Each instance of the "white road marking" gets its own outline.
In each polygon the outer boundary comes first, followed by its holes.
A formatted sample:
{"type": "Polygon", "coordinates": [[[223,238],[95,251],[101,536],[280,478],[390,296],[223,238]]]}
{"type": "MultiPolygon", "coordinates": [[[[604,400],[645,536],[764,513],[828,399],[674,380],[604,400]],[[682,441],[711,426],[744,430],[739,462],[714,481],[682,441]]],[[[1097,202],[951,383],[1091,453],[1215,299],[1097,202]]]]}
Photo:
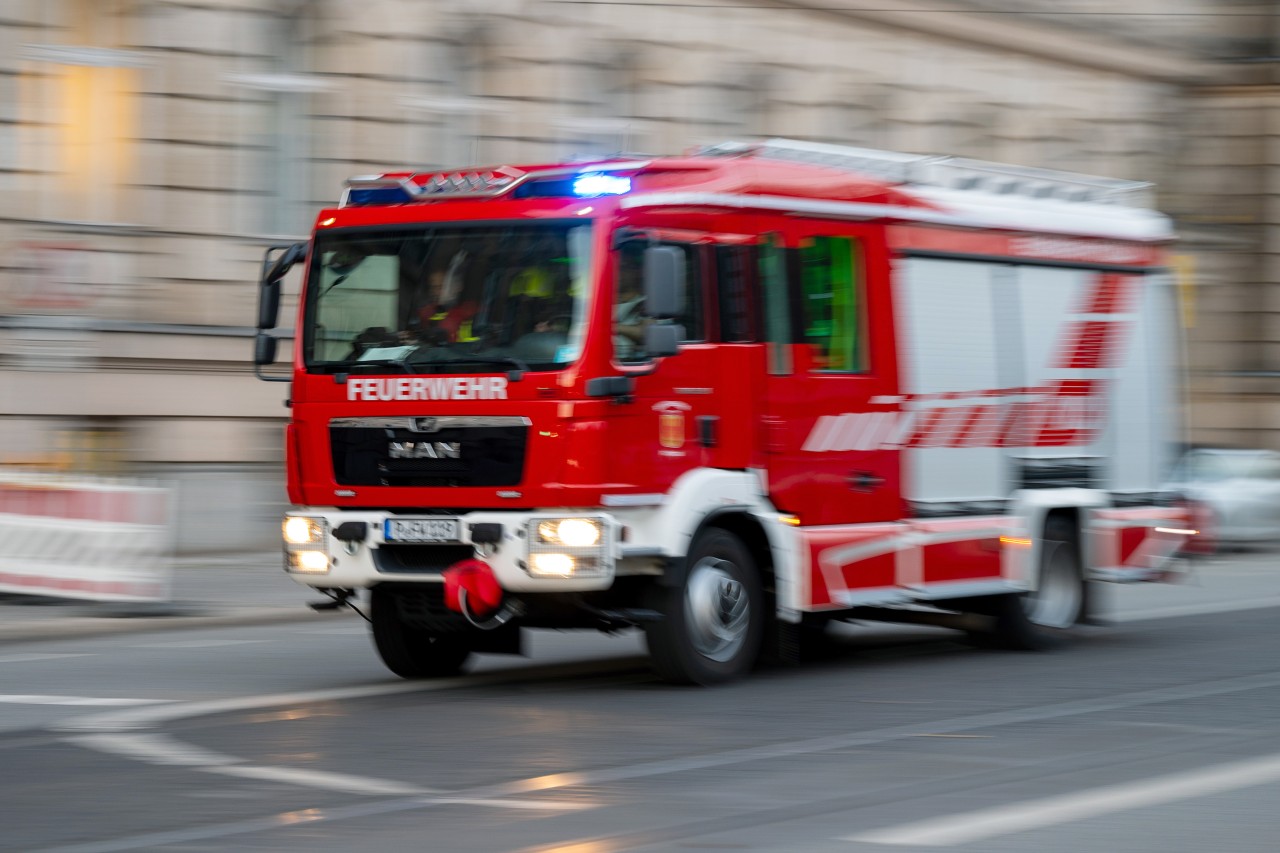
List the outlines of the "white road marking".
{"type": "Polygon", "coordinates": [[[920,821],[844,837],[840,840],[886,845],[953,846],[1133,809],[1157,805],[1280,781],[1280,753],[1269,756],[1225,764],[1128,783],[920,821]]]}
{"type": "Polygon", "coordinates": [[[440,793],[438,789],[423,788],[402,783],[361,776],[300,768],[270,767],[251,765],[244,759],[204,749],[178,740],[162,733],[101,733],[76,736],[66,740],[80,746],[156,765],[190,767],[204,772],[279,782],[348,793],[378,796],[404,796],[440,793]]]}
{"type": "Polygon", "coordinates": [[[0,694],[0,703],[18,704],[74,706],[133,706],[167,704],[174,700],[157,699],[91,697],[27,694],[0,694]]]}
{"type": "Polygon", "coordinates": [[[346,623],[337,625],[324,629],[311,628],[294,630],[289,633],[298,635],[321,636],[328,636],[332,637],[362,635],[369,633],[369,626],[361,620],[355,623],[346,623]]]}
{"type": "Polygon", "coordinates": [[[88,656],[92,656],[96,653],[29,653],[27,654],[20,654],[0,655],[0,664],[7,663],[20,663],[25,662],[54,660],[68,658],[76,658],[88,656]]]}
{"type": "Polygon", "coordinates": [[[1237,612],[1280,607],[1280,597],[1265,598],[1230,602],[1213,602],[1142,610],[1122,615],[1104,615],[1103,621],[1117,623],[1139,622],[1184,616],[1237,612]]]}
{"type": "MultiPolygon", "coordinates": [[[[120,732],[180,719],[230,711],[257,709],[296,702],[313,702],[411,692],[432,692],[462,685],[483,686],[531,678],[617,672],[621,666],[640,661],[612,659],[569,665],[552,665],[418,684],[401,682],[363,687],[190,703],[175,707],[138,709],[98,714],[52,725],[54,731],[120,732]]],[[[453,796],[469,799],[492,800],[576,786],[595,785],[728,766],[888,742],[920,734],[922,726],[901,726],[731,750],[705,755],[654,761],[594,770],[550,774],[459,791],[453,796]]],[[[1280,687],[1280,673],[1274,672],[1183,686],[1139,691],[1103,698],[1067,702],[939,720],[926,724],[933,733],[970,731],[1036,721],[1043,721],[1190,699],[1280,687]]],[[[269,817],[59,848],[60,853],[103,853],[160,845],[219,839],[279,829],[283,815],[269,817]]],[[[328,822],[415,810],[436,805],[437,800],[411,797],[369,802],[305,813],[308,821],[328,822]]]]}
{"type": "Polygon", "coordinates": [[[87,748],[153,764],[171,766],[212,767],[241,763],[242,759],[207,750],[158,733],[103,733],[82,735],[66,739],[87,748]]]}
{"type": "Polygon", "coordinates": [[[131,645],[130,648],[153,649],[188,649],[211,648],[239,645],[262,643],[268,642],[264,639],[206,639],[204,640],[197,640],[157,643],[137,644],[131,645]]]}
{"type": "Polygon", "coordinates": [[[260,780],[280,782],[299,786],[374,796],[410,796],[437,793],[436,789],[427,789],[398,782],[354,775],[302,768],[233,764],[222,766],[211,766],[199,768],[202,772],[260,780]]]}
{"type": "Polygon", "coordinates": [[[416,692],[430,692],[472,684],[477,685],[487,683],[484,677],[472,676],[437,680],[425,684],[411,681],[401,681],[355,687],[330,689],[292,693],[239,697],[186,703],[176,706],[142,709],[126,713],[112,712],[82,717],[57,723],[52,727],[54,731],[75,732],[118,732],[150,728],[163,723],[200,716],[269,708],[284,705],[335,701],[416,692]]]}
{"type": "Polygon", "coordinates": [[[594,804],[575,801],[549,800],[524,800],[504,798],[479,798],[444,796],[430,798],[426,802],[443,805],[454,804],[474,805],[478,806],[524,810],[578,810],[596,807],[594,804]]]}
{"type": "MultiPolygon", "coordinates": [[[[438,789],[426,788],[389,780],[303,768],[252,765],[243,759],[201,749],[160,734],[135,731],[165,722],[217,713],[256,710],[290,704],[366,697],[411,692],[431,692],[464,685],[476,685],[529,677],[530,669],[441,680],[428,683],[402,682],[341,689],[184,703],[180,712],[176,707],[137,709],[123,715],[118,712],[99,714],[54,724],[51,728],[59,731],[86,732],[66,739],[81,746],[153,764],[186,766],[198,771],[371,796],[421,796],[444,793],[438,789]]],[[[503,808],[564,810],[584,806],[545,800],[532,802],[496,797],[450,798],[446,802],[480,804],[503,808]]],[[[597,661],[573,667],[575,672],[617,671],[619,660],[597,661]]],[[[552,667],[561,672],[565,666],[552,667]]]]}

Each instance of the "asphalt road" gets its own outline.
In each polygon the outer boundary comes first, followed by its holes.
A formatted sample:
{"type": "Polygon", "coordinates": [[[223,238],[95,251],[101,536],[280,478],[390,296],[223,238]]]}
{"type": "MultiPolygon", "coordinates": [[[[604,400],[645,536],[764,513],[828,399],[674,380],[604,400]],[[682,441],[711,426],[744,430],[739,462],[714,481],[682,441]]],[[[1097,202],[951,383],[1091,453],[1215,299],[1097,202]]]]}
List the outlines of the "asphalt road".
{"type": "Polygon", "coordinates": [[[531,659],[485,658],[468,677],[423,685],[386,677],[356,618],[264,628],[143,634],[3,646],[0,658],[0,850],[294,850],[560,851],[582,853],[628,850],[885,851],[951,847],[966,851],[1274,851],[1276,806],[1280,801],[1280,609],[1280,571],[1268,555],[1249,555],[1208,566],[1194,586],[1116,590],[1110,606],[1120,622],[1083,631],[1071,647],[1043,655],[977,650],[942,630],[857,628],[841,632],[822,659],[796,668],[765,669],[743,683],[712,689],[669,688],[650,677],[637,636],[535,634],[531,659]]]}

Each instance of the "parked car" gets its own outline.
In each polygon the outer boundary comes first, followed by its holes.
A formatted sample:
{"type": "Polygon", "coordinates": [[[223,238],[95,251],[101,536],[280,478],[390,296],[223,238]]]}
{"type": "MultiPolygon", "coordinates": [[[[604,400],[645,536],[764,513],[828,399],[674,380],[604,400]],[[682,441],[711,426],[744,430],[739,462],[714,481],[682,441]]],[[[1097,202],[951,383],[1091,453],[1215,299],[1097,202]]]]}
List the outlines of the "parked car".
{"type": "Polygon", "coordinates": [[[1280,453],[1266,450],[1197,448],[1183,455],[1173,474],[1168,488],[1181,492],[1198,507],[1197,523],[1217,547],[1246,544],[1280,542],[1280,453]]]}

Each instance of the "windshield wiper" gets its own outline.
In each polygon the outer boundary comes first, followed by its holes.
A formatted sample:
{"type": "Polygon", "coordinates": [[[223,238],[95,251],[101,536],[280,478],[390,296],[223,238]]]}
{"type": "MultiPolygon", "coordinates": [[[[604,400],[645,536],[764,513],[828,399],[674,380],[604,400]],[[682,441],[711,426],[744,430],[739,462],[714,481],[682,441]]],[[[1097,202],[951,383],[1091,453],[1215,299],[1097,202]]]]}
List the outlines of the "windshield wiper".
{"type": "Polygon", "coordinates": [[[365,359],[339,366],[346,372],[353,372],[359,368],[371,366],[376,367],[382,367],[393,366],[398,367],[406,373],[411,374],[417,373],[409,364],[402,360],[389,358],[382,358],[380,359],[365,359]]]}
{"type": "Polygon", "coordinates": [[[530,369],[527,363],[513,356],[493,355],[475,355],[469,354],[451,358],[442,362],[436,362],[436,364],[449,365],[460,363],[498,364],[509,365],[515,369],[508,371],[508,378],[512,381],[519,381],[530,369]]]}

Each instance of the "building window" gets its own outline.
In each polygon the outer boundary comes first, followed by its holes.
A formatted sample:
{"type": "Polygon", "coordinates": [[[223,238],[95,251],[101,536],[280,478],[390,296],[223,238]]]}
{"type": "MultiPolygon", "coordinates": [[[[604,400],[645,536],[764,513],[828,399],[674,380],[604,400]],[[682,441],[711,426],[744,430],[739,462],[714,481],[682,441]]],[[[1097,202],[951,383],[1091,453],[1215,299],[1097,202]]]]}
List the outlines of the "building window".
{"type": "Polygon", "coordinates": [[[223,79],[244,94],[239,108],[249,119],[241,141],[245,158],[243,190],[249,209],[236,227],[272,235],[297,235],[307,233],[316,205],[334,200],[335,188],[318,186],[312,160],[316,149],[310,144],[315,95],[334,89],[333,81],[309,71],[318,64],[312,53],[316,50],[322,26],[319,0],[298,0],[277,16],[268,19],[267,42],[278,51],[267,69],[226,74],[223,79]]]}
{"type": "MultiPolygon", "coordinates": [[[[10,165],[16,171],[51,171],[61,177],[53,208],[38,212],[53,218],[97,222],[119,222],[126,216],[125,191],[134,181],[136,139],[139,135],[137,94],[141,72],[151,63],[147,56],[120,47],[133,41],[128,35],[132,23],[123,2],[76,0],[63,6],[45,5],[46,22],[59,43],[26,43],[20,50],[30,75],[19,82],[20,95],[5,102],[38,105],[44,114],[20,117],[39,144],[22,147],[32,155],[32,162],[10,165]],[[44,133],[45,121],[51,126],[49,134],[44,133]]],[[[8,118],[16,128],[19,116],[0,116],[0,124],[8,118]]],[[[4,130],[0,126],[0,155],[4,154],[4,130]]]]}

